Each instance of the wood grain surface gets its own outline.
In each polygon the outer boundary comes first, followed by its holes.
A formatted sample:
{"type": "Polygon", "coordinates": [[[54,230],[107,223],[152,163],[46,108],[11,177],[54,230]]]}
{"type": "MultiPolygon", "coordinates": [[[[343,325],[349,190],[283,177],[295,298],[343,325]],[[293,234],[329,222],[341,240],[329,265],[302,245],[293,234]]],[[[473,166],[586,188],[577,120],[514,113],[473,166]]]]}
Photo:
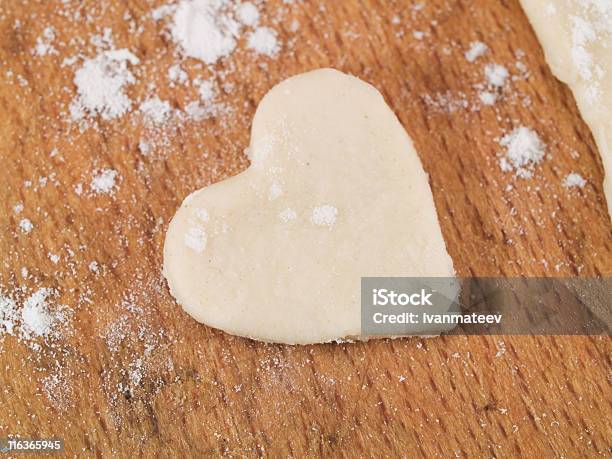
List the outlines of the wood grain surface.
{"type": "Polygon", "coordinates": [[[162,3],[149,0],[42,1],[0,0],[0,291],[20,302],[38,288],[54,288],[53,305],[64,305],[68,315],[64,331],[57,337],[29,341],[7,334],[0,338],[0,436],[62,437],[67,456],[112,457],[520,457],[565,458],[611,456],[610,337],[533,337],[525,336],[418,338],[298,347],[262,344],[230,336],[196,323],[175,304],[161,275],[163,239],[169,220],[187,193],[245,170],[250,123],[259,100],[270,87],[291,75],[327,65],[354,74],[378,87],[409,133],[430,179],[444,238],[459,275],[612,276],[612,230],[602,191],[603,168],[591,134],[580,117],[570,91],[552,77],[532,29],[516,0],[344,1],[307,0],[258,2],[262,23],[276,30],[282,47],[276,57],[255,56],[240,38],[236,52],[211,67],[180,57],[164,22],[151,20],[150,11],[162,3]],[[132,69],[137,81],[126,90],[135,107],[129,114],[109,121],[91,117],[87,126],[70,121],[68,109],[76,94],[73,65],[65,58],[96,55],[89,38],[110,28],[115,47],[130,49],[141,61],[132,69]],[[166,69],[179,60],[191,79],[212,77],[225,110],[204,120],[175,119],[161,126],[147,124],[136,108],[138,102],[154,93],[180,111],[198,95],[194,85],[169,84],[166,69]],[[547,155],[528,180],[499,169],[500,137],[522,124],[536,131],[546,145],[547,155]],[[511,76],[492,107],[479,102],[486,63],[504,64],[511,76]],[[111,194],[94,194],[89,187],[93,174],[107,167],[119,172],[111,194]],[[55,52],[41,57],[32,52],[45,27],[53,26],[55,52]],[[490,51],[472,63],[463,57],[473,41],[486,42],[490,51]],[[572,171],[588,180],[583,188],[564,188],[563,179],[572,171]],[[19,229],[23,217],[34,224],[29,234],[19,229]],[[143,139],[152,149],[143,152],[143,139]]]}

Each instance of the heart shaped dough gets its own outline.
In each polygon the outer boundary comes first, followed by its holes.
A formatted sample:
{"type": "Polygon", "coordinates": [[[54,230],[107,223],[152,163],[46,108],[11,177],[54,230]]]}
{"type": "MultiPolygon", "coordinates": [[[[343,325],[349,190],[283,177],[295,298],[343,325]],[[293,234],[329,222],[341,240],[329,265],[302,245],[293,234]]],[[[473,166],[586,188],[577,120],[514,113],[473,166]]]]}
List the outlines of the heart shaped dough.
{"type": "Polygon", "coordinates": [[[192,193],[186,198],[169,225],[164,248],[164,274],[174,297],[195,320],[237,335],[270,342],[308,344],[360,336],[360,277],[365,276],[453,277],[454,270],[441,233],[428,180],[407,133],[375,87],[333,69],[321,69],[287,79],[270,90],[258,106],[253,122],[249,152],[251,167],[236,176],[192,193]]]}

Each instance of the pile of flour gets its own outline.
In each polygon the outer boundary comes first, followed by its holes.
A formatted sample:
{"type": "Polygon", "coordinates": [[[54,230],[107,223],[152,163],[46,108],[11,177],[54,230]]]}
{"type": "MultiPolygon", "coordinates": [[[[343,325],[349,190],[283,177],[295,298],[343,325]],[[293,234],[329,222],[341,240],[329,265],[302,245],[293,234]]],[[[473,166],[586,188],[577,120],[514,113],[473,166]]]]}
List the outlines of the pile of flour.
{"type": "Polygon", "coordinates": [[[172,16],[171,32],[173,40],[177,43],[185,56],[196,58],[207,64],[214,64],[220,59],[228,56],[236,49],[237,43],[244,29],[249,29],[246,38],[248,47],[258,53],[272,57],[276,55],[280,48],[275,30],[259,25],[259,11],[253,3],[245,2],[237,4],[224,0],[184,0],[178,3],[172,16]]]}

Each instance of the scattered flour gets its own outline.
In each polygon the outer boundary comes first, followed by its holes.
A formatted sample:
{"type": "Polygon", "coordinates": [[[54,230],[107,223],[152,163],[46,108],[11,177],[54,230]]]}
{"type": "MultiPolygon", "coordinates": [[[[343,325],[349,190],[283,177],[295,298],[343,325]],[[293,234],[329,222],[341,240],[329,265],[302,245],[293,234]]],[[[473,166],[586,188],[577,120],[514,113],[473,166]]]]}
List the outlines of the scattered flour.
{"type": "Polygon", "coordinates": [[[175,64],[168,68],[168,78],[171,83],[175,83],[184,84],[188,81],[188,76],[186,72],[181,68],[180,64],[175,64]]]}
{"type": "Polygon", "coordinates": [[[0,291],[0,337],[4,334],[14,335],[15,325],[19,317],[17,306],[14,300],[6,296],[0,291]]]}
{"type": "Polygon", "coordinates": [[[112,193],[116,185],[115,181],[118,174],[118,172],[114,170],[110,169],[104,169],[97,173],[93,178],[90,185],[91,190],[95,193],[100,194],[107,194],[112,193]]]}
{"type": "MultiPolygon", "coordinates": [[[[56,408],[65,408],[70,405],[72,387],[67,377],[66,368],[62,364],[61,346],[57,347],[59,340],[72,331],[68,326],[72,311],[65,306],[52,303],[51,298],[57,294],[56,290],[49,288],[38,288],[19,302],[0,291],[0,346],[4,336],[9,335],[14,336],[20,342],[30,348],[34,355],[40,355],[43,351],[42,343],[46,344],[45,355],[45,364],[37,366],[36,370],[49,373],[44,378],[40,379],[40,386],[43,392],[56,408]],[[50,373],[48,367],[53,367],[50,373]]],[[[13,294],[19,297],[26,291],[25,287],[21,287],[14,290],[13,294]]],[[[27,358],[31,363],[38,362],[38,358],[27,358]]],[[[27,273],[28,269],[22,268],[27,273]]]]}
{"type": "Polygon", "coordinates": [[[235,49],[244,27],[252,29],[246,37],[247,47],[260,54],[273,57],[279,52],[280,48],[276,32],[268,27],[257,27],[260,17],[259,11],[254,3],[248,2],[241,3],[232,9],[232,2],[225,0],[181,0],[174,10],[171,27],[171,34],[173,39],[179,46],[185,56],[198,59],[209,65],[215,64],[219,59],[229,56],[235,49]]]}
{"type": "Polygon", "coordinates": [[[99,49],[108,49],[113,48],[113,39],[112,35],[113,31],[110,27],[105,27],[102,32],[102,34],[95,34],[90,37],[90,43],[94,46],[99,49]]]}
{"type": "Polygon", "coordinates": [[[293,209],[289,208],[288,208],[286,209],[285,209],[279,213],[279,217],[283,222],[287,223],[296,219],[297,218],[297,214],[293,209]]]}
{"type": "Polygon", "coordinates": [[[585,45],[595,40],[597,36],[592,23],[579,16],[572,17],[572,48],[571,53],[573,61],[578,66],[580,75],[584,80],[590,80],[593,74],[592,70],[593,60],[592,55],[586,50],[585,45]]]}
{"type": "Polygon", "coordinates": [[[495,93],[488,91],[483,91],[479,92],[478,96],[482,104],[487,105],[494,105],[497,99],[497,95],[495,93]]]}
{"type": "Polygon", "coordinates": [[[151,152],[152,146],[148,141],[144,139],[140,139],[138,147],[141,153],[146,156],[147,155],[151,152]]]}
{"type": "Polygon", "coordinates": [[[605,43],[612,34],[612,3],[608,0],[583,0],[577,3],[581,11],[571,18],[572,26],[572,40],[571,57],[578,68],[579,75],[588,84],[587,95],[590,102],[594,103],[601,95],[600,84],[607,77],[599,62],[593,56],[588,47],[593,43],[605,43]]]}
{"type": "Polygon", "coordinates": [[[215,94],[214,85],[212,81],[207,80],[203,81],[198,81],[198,90],[201,100],[205,102],[210,102],[215,98],[215,94]]]}
{"type": "Polygon", "coordinates": [[[38,349],[39,345],[35,342],[39,338],[58,338],[61,333],[60,325],[67,324],[69,316],[65,310],[65,306],[57,305],[54,310],[50,309],[49,298],[58,292],[50,288],[40,288],[28,295],[20,306],[15,299],[5,295],[0,290],[0,339],[5,334],[16,336],[34,349],[38,349]]]}
{"type": "Polygon", "coordinates": [[[509,75],[508,71],[505,67],[498,64],[488,64],[485,68],[485,76],[487,80],[488,84],[494,87],[502,87],[504,86],[509,75]]]}
{"type": "Polygon", "coordinates": [[[209,103],[212,101],[205,101],[205,103],[201,103],[197,101],[193,101],[185,106],[185,112],[190,119],[197,121],[217,115],[221,113],[227,113],[225,104],[209,103]]]}
{"type": "Polygon", "coordinates": [[[199,209],[195,209],[194,213],[198,219],[204,222],[208,222],[210,218],[208,211],[205,209],[197,208],[199,209]]]}
{"type": "Polygon", "coordinates": [[[142,358],[137,358],[129,364],[128,377],[132,385],[138,385],[142,379],[144,370],[143,367],[143,362],[142,358]]]}
{"type": "Polygon", "coordinates": [[[38,38],[34,49],[34,54],[42,57],[48,55],[55,55],[59,54],[52,44],[55,39],[55,31],[53,27],[48,27],[44,29],[42,36],[38,38]]]}
{"type": "Polygon", "coordinates": [[[171,336],[163,329],[150,322],[150,316],[146,307],[141,306],[142,302],[149,303],[152,299],[151,295],[159,293],[160,286],[157,280],[152,285],[148,282],[136,281],[119,306],[123,309],[123,313],[102,327],[100,338],[104,341],[109,352],[112,365],[105,367],[101,374],[103,390],[110,408],[110,418],[116,427],[123,425],[127,420],[121,412],[128,394],[130,399],[145,399],[157,393],[165,383],[163,375],[173,371],[173,362],[167,351],[171,336]]]}
{"type": "Polygon", "coordinates": [[[243,24],[247,26],[254,27],[258,25],[259,19],[259,12],[256,6],[252,3],[248,2],[245,2],[237,6],[236,13],[237,17],[239,21],[243,24]]]}
{"type": "Polygon", "coordinates": [[[131,101],[124,91],[126,85],[135,83],[135,78],[128,68],[128,63],[134,65],[139,63],[138,58],[125,49],[107,51],[102,53],[93,59],[85,60],[83,64],[75,73],[74,82],[77,88],[78,95],[69,107],[72,120],[78,120],[83,118],[87,115],[92,116],[100,115],[103,119],[108,120],[121,116],[131,109],[131,101]]]}
{"type": "Polygon", "coordinates": [[[145,117],[147,121],[157,124],[161,124],[168,120],[172,113],[172,108],[169,103],[170,102],[160,100],[156,95],[144,101],[140,106],[140,111],[145,117]]]}
{"type": "Polygon", "coordinates": [[[203,119],[209,116],[210,112],[207,108],[199,103],[194,101],[189,103],[185,108],[185,111],[189,118],[198,121],[203,119]]]}
{"type": "Polygon", "coordinates": [[[151,11],[151,16],[153,20],[157,21],[161,20],[167,16],[171,15],[175,10],[176,9],[176,5],[163,5],[151,11]]]}
{"type": "Polygon", "coordinates": [[[586,181],[580,174],[572,172],[565,177],[564,182],[564,186],[567,188],[575,187],[582,188],[586,185],[586,181]]]}
{"type": "Polygon", "coordinates": [[[268,193],[268,201],[272,201],[276,199],[281,196],[283,192],[281,187],[278,183],[274,182],[270,187],[268,193]]]}
{"type": "Polygon", "coordinates": [[[155,21],[160,21],[167,16],[169,16],[176,11],[176,5],[163,5],[159,7],[154,9],[151,13],[151,18],[155,21]]]}
{"type": "Polygon", "coordinates": [[[502,357],[506,352],[507,351],[505,343],[503,340],[499,340],[497,344],[498,346],[498,350],[496,353],[495,357],[498,358],[502,357]]]}
{"type": "Polygon", "coordinates": [[[26,234],[30,233],[33,229],[34,227],[32,223],[29,219],[25,218],[19,222],[19,226],[22,232],[26,234]]]}
{"type": "Polygon", "coordinates": [[[184,242],[187,247],[199,253],[203,252],[206,246],[207,242],[207,238],[205,230],[200,226],[192,226],[184,236],[184,242]]]}
{"type": "Polygon", "coordinates": [[[312,221],[315,225],[322,226],[331,226],[335,223],[338,212],[337,208],[333,206],[329,205],[323,205],[314,208],[312,214],[312,221]]]}
{"type": "Polygon", "coordinates": [[[280,48],[277,39],[275,31],[267,27],[259,27],[249,34],[247,42],[247,46],[258,53],[273,57],[277,54],[280,48]]]}
{"type": "Polygon", "coordinates": [[[66,369],[60,367],[55,369],[51,374],[41,379],[41,383],[42,389],[45,395],[55,408],[62,410],[72,406],[74,397],[73,389],[69,379],[69,374],[66,374],[66,369]]]}
{"type": "Polygon", "coordinates": [[[480,41],[476,41],[471,43],[470,49],[465,53],[465,57],[468,62],[473,62],[477,59],[485,54],[488,50],[487,45],[480,41]]]}
{"type": "MultiPolygon", "coordinates": [[[[47,27],[37,40],[29,43],[29,58],[59,54],[55,47],[69,46],[75,53],[57,65],[68,66],[74,71],[74,97],[70,102],[68,116],[72,121],[84,121],[80,125],[88,125],[92,118],[110,120],[118,118],[137,108],[144,118],[155,124],[165,123],[169,117],[182,120],[180,113],[156,95],[155,86],[150,79],[146,94],[152,96],[139,104],[141,99],[130,100],[130,85],[136,84],[141,74],[135,66],[139,64],[138,58],[127,49],[114,49],[111,29],[107,27],[91,38],[75,36],[65,43],[58,40],[54,28],[47,27]]],[[[52,288],[28,287],[24,286],[16,288],[7,296],[0,292],[0,341],[3,335],[13,335],[22,340],[45,359],[43,366],[36,369],[40,373],[43,368],[47,375],[38,379],[40,389],[55,406],[66,406],[71,397],[70,374],[59,356],[67,343],[52,341],[61,337],[59,333],[70,312],[55,301],[59,291],[52,288]],[[47,363],[58,365],[54,371],[47,363]]],[[[203,8],[216,14],[212,24],[221,31],[221,41],[228,38],[224,33],[231,32],[228,43],[246,42],[247,36],[240,36],[240,27],[250,33],[259,23],[258,2],[242,4],[235,9],[236,2],[221,0],[177,0],[176,4],[158,8],[152,16],[157,20],[167,16],[171,22],[178,18],[181,4],[208,5],[203,8]]],[[[96,255],[91,252],[88,258],[76,259],[75,252],[90,250],[83,244],[71,250],[67,245],[42,254],[52,262],[43,262],[30,273],[26,267],[18,268],[13,278],[19,279],[19,275],[30,284],[51,275],[57,275],[57,285],[62,286],[64,278],[80,269],[97,274],[103,272],[105,266],[90,260],[96,255]]],[[[113,169],[98,170],[80,183],[65,183],[67,191],[73,189],[78,195],[87,194],[88,185],[93,193],[109,194],[115,192],[122,177],[113,169]]],[[[211,114],[222,105],[212,103],[215,95],[215,83],[225,91],[228,86],[217,73],[209,80],[199,85],[200,103],[211,103],[194,106],[194,110],[202,117],[211,114]]],[[[157,367],[143,357],[136,357],[126,365],[129,383],[133,386],[141,385],[149,377],[145,372],[157,367]]],[[[181,65],[195,73],[202,70],[201,65],[175,63],[168,70],[168,82],[192,85],[189,77],[181,65]]],[[[16,215],[14,222],[16,232],[29,233],[35,229],[31,221],[23,216],[24,207],[22,203],[7,202],[8,210],[16,215]]],[[[44,175],[24,182],[23,186],[33,192],[56,185],[53,172],[44,167],[44,175]]],[[[151,354],[150,334],[139,322],[132,332],[144,345],[144,356],[151,354]]],[[[274,31],[269,31],[274,41],[257,45],[263,54],[273,55],[280,48],[274,31]]],[[[95,299],[93,286],[84,285],[77,300],[92,303],[95,299]]],[[[95,24],[96,14],[87,12],[82,17],[80,11],[69,18],[95,24]]],[[[49,155],[51,167],[64,161],[63,155],[55,147],[49,155]]],[[[195,235],[198,250],[204,250],[206,243],[206,234],[200,228],[195,235]]],[[[52,214],[51,209],[37,208],[41,222],[52,214]]],[[[7,70],[6,75],[16,79],[23,79],[23,86],[28,82],[19,75],[13,76],[13,70],[7,70]]],[[[204,45],[191,43],[205,49],[212,43],[207,41],[204,45]]],[[[141,27],[139,23],[132,31],[139,35],[141,27]]],[[[223,55],[226,51],[222,46],[216,50],[223,55]]],[[[134,22],[128,14],[123,18],[129,22],[134,22]]],[[[160,340],[163,335],[161,330],[156,339],[160,340]]],[[[33,354],[29,360],[40,359],[33,354]]],[[[58,143],[58,137],[49,140],[58,143]]]]}
{"type": "Polygon", "coordinates": [[[202,60],[205,64],[213,64],[219,59],[232,53],[236,46],[236,38],[240,29],[240,25],[227,11],[226,1],[220,0],[183,0],[178,5],[173,17],[173,24],[171,30],[174,41],[179,44],[186,56],[202,60]]]}
{"type": "Polygon", "coordinates": [[[469,107],[470,103],[467,97],[464,93],[459,93],[455,94],[450,91],[445,91],[447,92],[432,94],[434,95],[424,94],[422,97],[424,101],[429,107],[448,113],[453,113],[459,110],[463,110],[469,107]]]}
{"type": "Polygon", "coordinates": [[[526,127],[522,126],[515,129],[509,134],[503,136],[499,142],[501,146],[506,148],[505,154],[500,161],[500,166],[503,171],[507,172],[514,171],[518,177],[529,178],[533,175],[533,167],[543,159],[545,154],[545,146],[536,132],[526,127]]]}
{"type": "Polygon", "coordinates": [[[22,331],[26,337],[31,338],[44,336],[48,334],[55,319],[52,313],[49,312],[47,304],[47,298],[53,293],[51,289],[41,288],[26,299],[21,312],[22,331]]]}

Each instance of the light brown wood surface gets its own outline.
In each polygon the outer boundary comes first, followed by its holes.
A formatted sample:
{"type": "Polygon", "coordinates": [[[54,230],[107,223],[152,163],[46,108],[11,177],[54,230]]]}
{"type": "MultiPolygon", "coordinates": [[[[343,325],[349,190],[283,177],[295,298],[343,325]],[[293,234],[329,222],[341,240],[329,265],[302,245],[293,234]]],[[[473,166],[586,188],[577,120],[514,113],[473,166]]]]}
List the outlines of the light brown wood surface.
{"type": "Polygon", "coordinates": [[[72,313],[66,332],[56,339],[38,340],[39,350],[9,334],[0,340],[0,436],[62,437],[67,456],[256,457],[605,457],[611,455],[610,339],[606,337],[457,337],[295,347],[263,344],[230,336],[196,323],[175,304],[161,275],[163,238],[169,220],[187,193],[245,170],[250,123],[258,101],[272,85],[293,74],[328,65],[356,75],[377,86],[410,134],[430,179],[444,238],[459,275],[612,275],[612,230],[602,191],[603,168],[591,134],[580,117],[570,91],[552,77],[535,36],[517,1],[471,0],[391,1],[376,0],[261,2],[262,22],[276,29],[283,47],[276,58],[256,57],[240,42],[236,53],[209,69],[188,58],[182,62],[190,77],[215,78],[222,102],[232,109],[210,119],[146,126],[137,110],[112,121],[97,120],[84,131],[66,119],[69,105],[75,96],[74,68],[61,62],[76,54],[93,57],[88,38],[110,26],[116,47],[130,49],[142,62],[133,70],[138,82],[126,90],[133,101],[144,100],[154,82],[158,96],[181,110],[196,94],[192,85],[170,87],[165,72],[179,58],[163,23],[156,23],[146,14],[161,3],[147,0],[57,1],[0,0],[0,289],[20,301],[38,287],[56,288],[55,304],[65,304],[72,313]],[[519,179],[499,169],[499,137],[521,124],[536,130],[546,145],[548,155],[531,179],[519,179]],[[486,63],[504,64],[513,76],[494,106],[481,106],[477,96],[486,63]],[[96,195],[88,191],[93,172],[106,167],[119,171],[118,185],[112,195],[96,195]],[[36,56],[31,53],[45,26],[55,27],[57,55],[36,56]],[[485,42],[491,50],[472,64],[463,55],[475,39],[485,42]],[[564,188],[563,178],[576,171],[588,181],[584,188],[564,188]],[[28,235],[18,229],[21,218],[29,218],[35,227],[28,235]],[[144,137],[156,147],[146,155],[138,147],[144,137]],[[87,268],[94,259],[100,266],[98,274],[87,268]],[[19,202],[25,209],[17,216],[12,208],[19,202]],[[54,265],[48,253],[61,255],[54,265]],[[83,13],[80,21],[72,13],[76,8],[83,13]]]}

